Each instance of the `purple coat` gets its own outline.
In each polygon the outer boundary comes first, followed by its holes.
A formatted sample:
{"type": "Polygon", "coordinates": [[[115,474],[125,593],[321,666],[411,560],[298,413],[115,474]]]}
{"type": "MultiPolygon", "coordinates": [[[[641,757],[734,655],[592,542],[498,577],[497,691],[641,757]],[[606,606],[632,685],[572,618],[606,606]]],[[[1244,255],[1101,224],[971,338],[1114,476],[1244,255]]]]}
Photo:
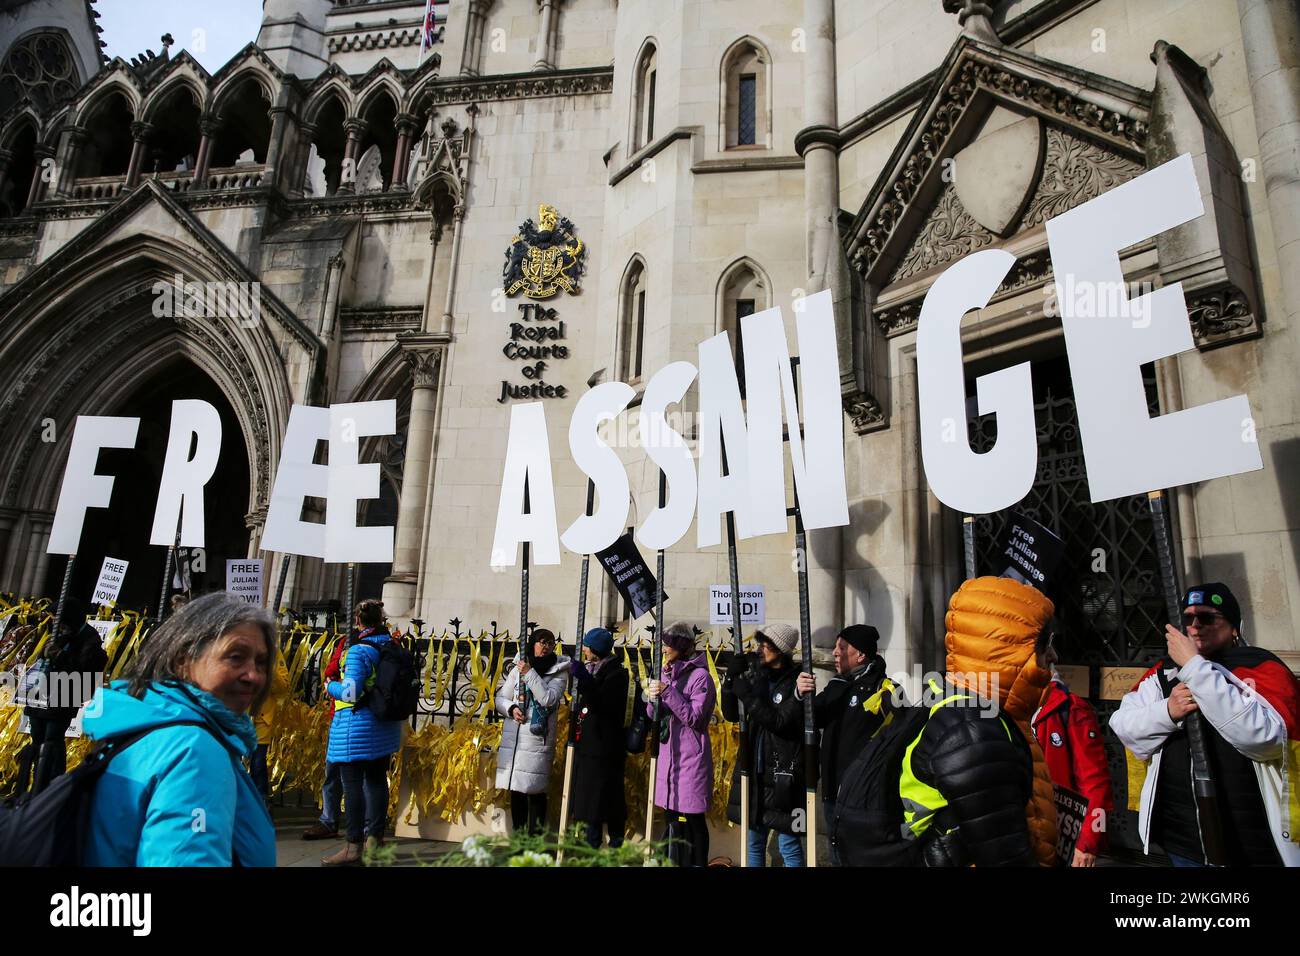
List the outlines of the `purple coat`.
{"type": "MultiPolygon", "coordinates": [[[[656,779],[655,805],[682,813],[704,813],[709,808],[713,787],[713,761],[708,730],[716,699],[715,685],[708,669],[704,652],[690,659],[679,659],[667,665],[660,700],[670,713],[668,736],[660,742],[656,779]]],[[[653,716],[653,702],[648,702],[647,710],[653,716]]]]}

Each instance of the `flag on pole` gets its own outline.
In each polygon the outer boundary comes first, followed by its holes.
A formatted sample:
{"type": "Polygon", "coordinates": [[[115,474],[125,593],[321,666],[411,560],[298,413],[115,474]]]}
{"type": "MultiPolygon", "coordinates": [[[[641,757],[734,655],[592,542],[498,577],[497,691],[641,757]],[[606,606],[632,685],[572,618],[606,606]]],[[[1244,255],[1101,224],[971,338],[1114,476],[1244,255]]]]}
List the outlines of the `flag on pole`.
{"type": "Polygon", "coordinates": [[[426,10],[421,32],[421,39],[420,62],[422,62],[428,49],[436,42],[434,0],[426,0],[426,10]]]}

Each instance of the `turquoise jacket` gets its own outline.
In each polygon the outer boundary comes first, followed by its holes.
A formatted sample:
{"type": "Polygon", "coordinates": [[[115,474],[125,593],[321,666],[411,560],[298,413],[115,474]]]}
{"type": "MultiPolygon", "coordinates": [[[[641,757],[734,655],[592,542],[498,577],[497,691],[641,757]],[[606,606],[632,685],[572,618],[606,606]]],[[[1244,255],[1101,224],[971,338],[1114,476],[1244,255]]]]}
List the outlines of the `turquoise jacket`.
{"type": "Polygon", "coordinates": [[[200,721],[209,727],[181,726],[158,728],[114,757],[96,787],[84,860],[86,866],[232,866],[232,850],[240,866],[275,866],[275,830],[265,804],[241,760],[257,746],[252,719],[229,710],[214,696],[184,682],[153,683],[140,700],[128,695],[126,681],[116,681],[98,691],[88,706],[83,724],[86,734],[100,742],[175,721],[200,721]]]}

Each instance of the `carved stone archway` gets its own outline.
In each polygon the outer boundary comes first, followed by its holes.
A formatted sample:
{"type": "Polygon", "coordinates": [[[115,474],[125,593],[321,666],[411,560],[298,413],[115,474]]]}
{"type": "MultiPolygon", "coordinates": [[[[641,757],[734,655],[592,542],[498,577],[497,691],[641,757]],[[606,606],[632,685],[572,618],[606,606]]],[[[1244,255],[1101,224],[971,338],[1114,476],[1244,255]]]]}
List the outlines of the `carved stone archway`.
{"type": "Polygon", "coordinates": [[[292,397],[286,367],[295,361],[311,368],[320,341],[276,300],[214,238],[150,185],[146,185],[32,272],[0,298],[0,312],[8,316],[0,335],[0,357],[22,373],[0,383],[0,439],[9,452],[0,463],[0,546],[6,555],[4,579],[9,586],[31,582],[31,566],[44,552],[47,519],[55,507],[76,416],[108,413],[165,364],[182,356],[211,378],[236,414],[249,463],[247,513],[250,554],[257,547],[292,397]],[[249,314],[204,314],[188,307],[186,297],[175,292],[191,283],[244,295],[249,314]],[[122,220],[155,198],[177,214],[175,239],[126,228],[120,240],[114,235],[122,220]]]}

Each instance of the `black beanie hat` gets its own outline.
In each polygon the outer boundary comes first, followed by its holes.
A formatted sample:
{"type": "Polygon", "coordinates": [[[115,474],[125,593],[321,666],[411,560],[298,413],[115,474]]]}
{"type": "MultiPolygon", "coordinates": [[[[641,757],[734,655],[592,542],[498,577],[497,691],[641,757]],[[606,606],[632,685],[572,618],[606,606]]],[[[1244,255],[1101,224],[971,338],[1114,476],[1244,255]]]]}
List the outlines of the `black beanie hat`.
{"type": "Polygon", "coordinates": [[[870,625],[854,624],[843,629],[838,636],[861,653],[869,657],[876,655],[879,642],[879,635],[876,628],[870,625]]]}
{"type": "Polygon", "coordinates": [[[86,624],[86,619],[89,612],[86,604],[76,597],[66,596],[64,600],[63,611],[60,623],[75,633],[86,624]]]}
{"type": "Polygon", "coordinates": [[[1241,613],[1239,603],[1227,585],[1219,582],[1212,582],[1189,587],[1180,606],[1186,608],[1194,606],[1209,606],[1222,613],[1234,629],[1240,631],[1241,613]]]}

